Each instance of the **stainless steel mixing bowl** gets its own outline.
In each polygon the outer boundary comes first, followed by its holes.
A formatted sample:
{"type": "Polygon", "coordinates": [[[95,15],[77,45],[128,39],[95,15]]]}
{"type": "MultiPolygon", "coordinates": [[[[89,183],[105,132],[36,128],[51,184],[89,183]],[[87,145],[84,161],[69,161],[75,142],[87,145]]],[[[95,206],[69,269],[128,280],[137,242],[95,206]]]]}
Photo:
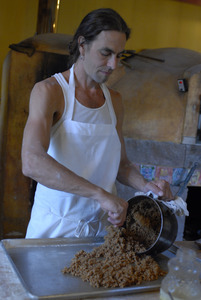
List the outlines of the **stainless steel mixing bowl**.
{"type": "Polygon", "coordinates": [[[159,201],[154,199],[153,198],[149,196],[140,195],[132,198],[128,201],[129,206],[128,207],[127,218],[125,223],[125,227],[128,229],[132,226],[132,222],[135,222],[134,218],[132,218],[132,211],[134,206],[138,203],[144,201],[150,205],[154,207],[159,214],[160,216],[160,223],[159,225],[160,227],[159,234],[157,230],[157,237],[153,244],[147,248],[146,247],[146,251],[138,252],[138,254],[148,254],[155,255],[164,251],[168,249],[174,242],[176,238],[178,229],[178,225],[177,220],[175,215],[166,205],[159,201]]]}

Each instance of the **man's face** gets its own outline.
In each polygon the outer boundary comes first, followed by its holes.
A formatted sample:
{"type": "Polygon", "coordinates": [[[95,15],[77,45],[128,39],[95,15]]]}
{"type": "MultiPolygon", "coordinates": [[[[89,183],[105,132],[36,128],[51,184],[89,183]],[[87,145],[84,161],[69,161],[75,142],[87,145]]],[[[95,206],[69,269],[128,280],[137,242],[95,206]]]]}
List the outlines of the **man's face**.
{"type": "Polygon", "coordinates": [[[102,31],[96,38],[94,41],[89,44],[85,44],[85,48],[84,59],[83,63],[86,74],[93,80],[99,83],[103,83],[103,82],[107,81],[112,72],[117,66],[126,43],[126,37],[125,33],[123,33],[116,31],[102,31]]]}

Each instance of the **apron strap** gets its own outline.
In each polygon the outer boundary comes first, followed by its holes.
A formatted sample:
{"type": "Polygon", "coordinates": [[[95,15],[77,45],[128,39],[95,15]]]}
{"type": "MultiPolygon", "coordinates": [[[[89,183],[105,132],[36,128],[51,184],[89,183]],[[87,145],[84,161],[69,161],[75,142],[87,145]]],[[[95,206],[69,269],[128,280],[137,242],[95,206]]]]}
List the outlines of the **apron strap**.
{"type": "Polygon", "coordinates": [[[112,102],[111,97],[109,90],[105,84],[100,84],[101,88],[103,92],[108,105],[109,112],[112,120],[112,124],[116,127],[117,120],[116,117],[112,102]]]}

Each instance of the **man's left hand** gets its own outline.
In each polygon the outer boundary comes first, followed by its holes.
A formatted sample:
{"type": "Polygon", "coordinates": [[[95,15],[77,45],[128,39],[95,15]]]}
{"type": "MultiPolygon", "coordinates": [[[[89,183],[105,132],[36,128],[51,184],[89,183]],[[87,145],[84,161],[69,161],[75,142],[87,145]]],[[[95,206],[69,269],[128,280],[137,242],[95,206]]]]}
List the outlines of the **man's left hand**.
{"type": "Polygon", "coordinates": [[[172,193],[170,188],[170,184],[167,181],[163,180],[154,180],[156,181],[151,181],[146,184],[145,186],[145,190],[146,192],[151,191],[158,196],[159,199],[168,201],[169,200],[173,200],[174,198],[173,194],[172,193]]]}

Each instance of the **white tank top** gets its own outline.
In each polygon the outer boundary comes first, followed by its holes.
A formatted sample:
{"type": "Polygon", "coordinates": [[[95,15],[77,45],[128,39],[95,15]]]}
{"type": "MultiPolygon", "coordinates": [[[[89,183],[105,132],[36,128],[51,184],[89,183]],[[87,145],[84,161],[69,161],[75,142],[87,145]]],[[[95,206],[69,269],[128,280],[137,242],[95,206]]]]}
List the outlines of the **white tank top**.
{"type": "Polygon", "coordinates": [[[83,105],[76,99],[75,104],[73,115],[73,118],[71,118],[75,121],[78,121],[83,123],[100,124],[111,124],[112,122],[109,111],[107,103],[107,100],[101,107],[97,108],[89,108],[83,105]]]}

